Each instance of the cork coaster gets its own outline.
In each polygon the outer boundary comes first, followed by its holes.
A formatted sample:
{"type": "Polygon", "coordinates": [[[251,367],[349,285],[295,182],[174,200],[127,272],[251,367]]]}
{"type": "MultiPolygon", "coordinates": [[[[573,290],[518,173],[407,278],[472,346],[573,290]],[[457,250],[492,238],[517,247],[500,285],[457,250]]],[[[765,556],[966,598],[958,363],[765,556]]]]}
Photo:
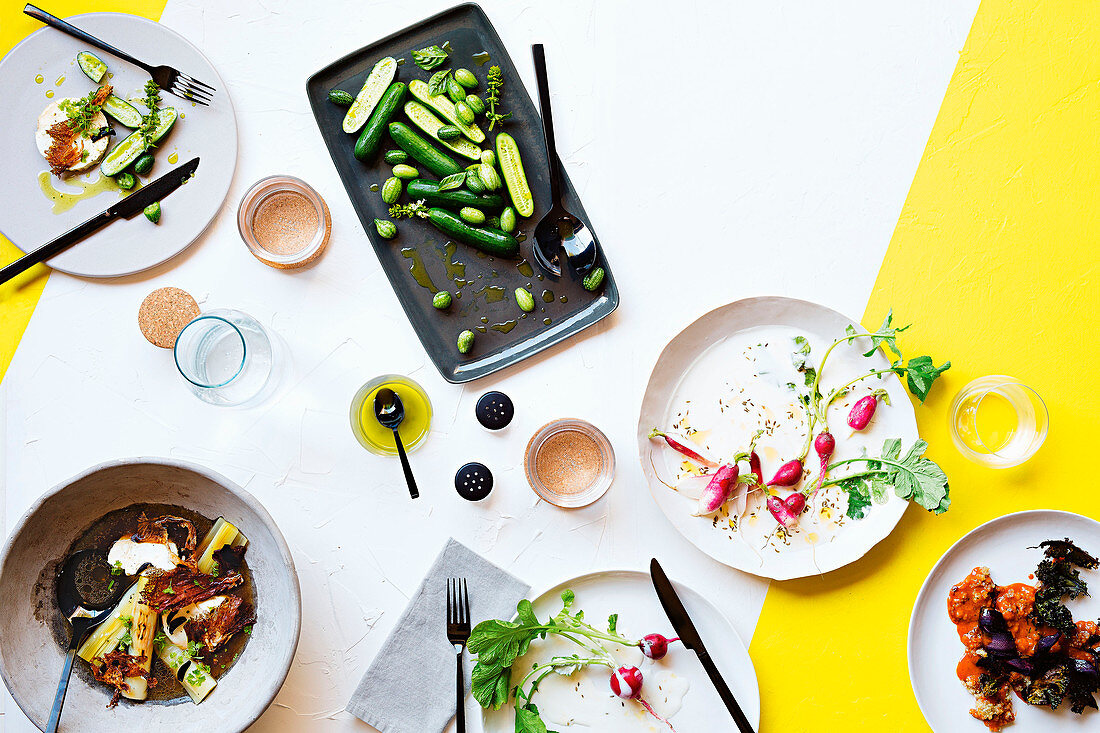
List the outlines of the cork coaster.
{"type": "Polygon", "coordinates": [[[141,331],[147,340],[154,345],[163,348],[173,348],[178,335],[188,323],[200,315],[201,311],[196,301],[189,293],[174,287],[164,287],[151,292],[143,301],[139,309],[138,322],[141,331]]]}

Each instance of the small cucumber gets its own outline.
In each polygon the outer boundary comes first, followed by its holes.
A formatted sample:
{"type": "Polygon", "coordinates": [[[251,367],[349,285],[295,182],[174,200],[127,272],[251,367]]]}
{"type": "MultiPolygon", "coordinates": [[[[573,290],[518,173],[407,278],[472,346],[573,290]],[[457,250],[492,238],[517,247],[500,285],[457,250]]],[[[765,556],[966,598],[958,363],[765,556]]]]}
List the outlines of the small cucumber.
{"type": "Polygon", "coordinates": [[[517,223],[517,217],[515,209],[511,206],[507,206],[501,213],[500,218],[500,228],[507,233],[511,233],[515,230],[517,223]]]}
{"type": "Polygon", "coordinates": [[[446,89],[447,95],[454,103],[464,102],[466,95],[466,91],[461,84],[449,77],[446,80],[446,89]]]}
{"type": "Polygon", "coordinates": [[[134,176],[128,172],[121,172],[114,176],[116,185],[120,188],[126,190],[132,189],[136,182],[134,176]]]}
{"type": "Polygon", "coordinates": [[[409,92],[426,106],[433,110],[449,122],[458,127],[471,142],[479,144],[485,140],[485,134],[475,125],[462,122],[458,117],[456,111],[456,105],[445,95],[431,96],[427,82],[420,80],[413,80],[409,82],[409,92]]]}
{"type": "Polygon", "coordinates": [[[515,237],[501,231],[485,228],[479,228],[471,226],[452,213],[440,208],[430,208],[428,220],[441,231],[454,239],[470,245],[489,254],[502,257],[513,257],[519,252],[519,242],[515,237]]]}
{"type": "Polygon", "coordinates": [[[137,129],[142,125],[143,117],[139,111],[132,105],[118,96],[110,95],[105,101],[102,107],[104,113],[117,121],[124,126],[133,129],[137,129]]]}
{"type": "Polygon", "coordinates": [[[470,191],[476,194],[486,193],[487,189],[475,170],[467,170],[466,175],[466,180],[465,185],[470,191]]]}
{"type": "Polygon", "coordinates": [[[340,106],[349,107],[354,103],[355,99],[349,92],[339,89],[331,89],[328,94],[328,99],[332,102],[340,106]]]}
{"type": "Polygon", "coordinates": [[[436,132],[436,136],[443,141],[450,141],[455,139],[461,137],[461,131],[456,127],[452,125],[442,125],[436,132]]]}
{"type": "Polygon", "coordinates": [[[397,61],[391,57],[385,57],[374,66],[345,116],[342,126],[345,133],[357,133],[367,122],[377,105],[392,83],[397,71],[397,61]]]}
{"type": "Polygon", "coordinates": [[[379,235],[385,239],[391,239],[395,237],[397,233],[397,229],[395,224],[391,221],[377,218],[374,221],[376,230],[379,235]]]}
{"type": "Polygon", "coordinates": [[[431,110],[415,100],[411,100],[404,105],[405,115],[431,138],[437,139],[443,146],[464,157],[471,160],[478,160],[482,151],[479,147],[461,135],[461,131],[454,125],[446,124],[439,119],[431,110]],[[440,134],[441,129],[449,128],[458,132],[457,136],[450,138],[440,134]]]}
{"type": "Polygon", "coordinates": [[[447,291],[437,291],[433,297],[432,303],[434,308],[441,310],[449,308],[452,303],[452,295],[447,291]]]}
{"type": "Polygon", "coordinates": [[[159,122],[157,127],[153,132],[151,136],[151,142],[155,144],[161,140],[173,127],[178,117],[178,113],[176,109],[171,107],[164,107],[159,110],[159,122]]]}
{"type": "Polygon", "coordinates": [[[468,223],[475,225],[479,225],[484,223],[486,219],[485,213],[474,207],[462,207],[459,212],[459,216],[468,223]]]}
{"type": "Polygon", "coordinates": [[[133,172],[140,175],[145,175],[151,170],[154,164],[155,160],[154,156],[150,153],[146,152],[139,156],[132,166],[133,172]]]}
{"type": "Polygon", "coordinates": [[[465,102],[467,105],[475,115],[479,115],[485,113],[485,104],[479,96],[471,94],[466,97],[465,102]]]}
{"type": "Polygon", "coordinates": [[[134,132],[116,145],[106,156],[100,166],[103,174],[109,176],[114,176],[120,173],[145,152],[145,141],[140,132],[134,132]]]}
{"type": "Polygon", "coordinates": [[[488,190],[495,191],[499,189],[502,185],[500,177],[493,166],[483,163],[478,166],[478,174],[488,190]]]}
{"type": "Polygon", "coordinates": [[[413,158],[434,174],[441,177],[460,172],[464,169],[453,159],[440,151],[406,125],[399,122],[393,122],[388,126],[389,134],[393,141],[413,158]]]}
{"type": "Polygon", "coordinates": [[[471,89],[476,88],[479,83],[477,77],[469,70],[465,68],[459,68],[454,71],[454,77],[455,81],[464,87],[471,89]]]}
{"type": "Polygon", "coordinates": [[[384,182],[381,191],[381,197],[384,202],[388,204],[394,204],[400,196],[403,188],[401,179],[395,177],[391,177],[384,182]]]}
{"type": "Polygon", "coordinates": [[[586,291],[594,291],[598,289],[603,282],[605,275],[605,270],[601,267],[597,267],[586,275],[581,283],[586,291]]]}
{"type": "Polygon", "coordinates": [[[524,288],[517,288],[514,293],[516,301],[522,311],[527,312],[532,312],[535,308],[535,303],[533,295],[529,291],[524,288]]]}
{"type": "Polygon", "coordinates": [[[512,136],[502,131],[496,137],[495,143],[497,156],[513,205],[520,216],[527,217],[534,213],[534,203],[532,194],[527,182],[518,146],[512,136]]]}
{"type": "Polygon", "coordinates": [[[107,71],[107,65],[95,55],[87,51],[82,51],[77,54],[76,59],[78,66],[85,75],[95,83],[100,83],[107,71]]]}
{"type": "Polygon", "coordinates": [[[384,158],[386,163],[390,164],[405,163],[408,159],[408,155],[405,151],[397,149],[398,150],[390,150],[386,152],[384,158]]]}
{"type": "Polygon", "coordinates": [[[472,125],[475,119],[475,115],[469,106],[464,101],[455,102],[455,114],[459,122],[463,123],[467,125],[472,125]]]}
{"type": "Polygon", "coordinates": [[[403,100],[406,92],[406,85],[401,82],[394,82],[384,93],[363,127],[355,146],[353,154],[359,161],[366,161],[373,157],[380,147],[383,132],[403,100]]]}
{"type": "Polygon", "coordinates": [[[419,177],[419,171],[413,167],[403,163],[393,166],[392,172],[393,176],[399,179],[413,179],[419,177]]]}
{"type": "Polygon", "coordinates": [[[493,151],[491,149],[482,151],[480,158],[480,162],[490,166],[496,166],[496,157],[493,151]]]}
{"type": "Polygon", "coordinates": [[[476,208],[482,211],[495,211],[500,209],[504,204],[503,196],[490,194],[479,195],[470,191],[455,189],[439,191],[439,182],[421,179],[417,179],[407,183],[407,194],[413,201],[425,200],[429,206],[446,208],[456,210],[466,207],[476,208]]]}
{"type": "Polygon", "coordinates": [[[460,354],[464,354],[468,353],[473,348],[475,336],[472,330],[464,330],[459,335],[457,341],[457,348],[460,354]]]}
{"type": "Polygon", "coordinates": [[[144,208],[143,213],[146,218],[151,222],[155,224],[159,224],[161,217],[161,207],[160,202],[155,202],[144,208]]]}

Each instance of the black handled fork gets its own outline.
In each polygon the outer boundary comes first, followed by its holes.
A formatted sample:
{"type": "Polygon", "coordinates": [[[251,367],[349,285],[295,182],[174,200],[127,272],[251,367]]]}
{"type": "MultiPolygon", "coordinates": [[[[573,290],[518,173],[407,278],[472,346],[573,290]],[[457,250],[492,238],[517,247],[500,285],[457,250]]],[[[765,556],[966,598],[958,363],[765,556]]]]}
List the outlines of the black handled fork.
{"type": "Polygon", "coordinates": [[[454,647],[457,661],[456,710],[456,733],[465,733],[466,729],[465,723],[464,704],[465,693],[463,667],[463,653],[471,634],[469,598],[466,580],[462,578],[453,578],[448,580],[447,593],[447,638],[454,647]]]}

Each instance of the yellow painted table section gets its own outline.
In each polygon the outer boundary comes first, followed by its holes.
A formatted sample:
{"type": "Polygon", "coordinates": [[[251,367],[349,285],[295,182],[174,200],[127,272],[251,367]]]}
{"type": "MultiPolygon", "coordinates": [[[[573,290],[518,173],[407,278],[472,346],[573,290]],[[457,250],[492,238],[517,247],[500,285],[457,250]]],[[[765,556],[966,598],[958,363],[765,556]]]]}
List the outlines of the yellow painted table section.
{"type": "MultiPolygon", "coordinates": [[[[43,265],[38,265],[8,283],[0,285],[0,380],[5,372],[44,288],[50,270],[43,265]]],[[[72,15],[93,12],[123,12],[158,19],[163,11],[166,0],[53,0],[46,9],[54,15],[64,18],[72,15]]],[[[0,10],[0,55],[5,54],[28,35],[42,27],[41,23],[22,13],[23,3],[5,3],[0,10]]],[[[0,235],[0,265],[8,264],[21,255],[20,251],[4,237],[0,235]]]]}
{"type": "MultiPolygon", "coordinates": [[[[949,512],[936,518],[912,506],[894,533],[858,563],[823,577],[771,585],[751,649],[760,678],[764,731],[840,731],[856,725],[867,731],[928,731],[912,694],[906,664],[906,632],[911,609],[922,581],[940,555],[965,532],[994,517],[1023,509],[1059,508],[1100,518],[1091,468],[1100,414],[1100,391],[1095,384],[1100,345],[1096,330],[1100,303],[1100,218],[1096,213],[1100,181],[1100,4],[1073,0],[1028,3],[983,0],[946,95],[863,320],[874,329],[891,306],[901,322],[915,323],[902,342],[907,351],[952,360],[954,365],[917,413],[921,433],[950,477],[953,503],[949,512]],[[951,397],[973,377],[1000,373],[1012,374],[1038,390],[1048,404],[1052,426],[1045,446],[1024,466],[1001,471],[979,467],[958,455],[949,436],[948,413],[951,397]]],[[[959,729],[984,730],[962,710],[959,729]]]]}

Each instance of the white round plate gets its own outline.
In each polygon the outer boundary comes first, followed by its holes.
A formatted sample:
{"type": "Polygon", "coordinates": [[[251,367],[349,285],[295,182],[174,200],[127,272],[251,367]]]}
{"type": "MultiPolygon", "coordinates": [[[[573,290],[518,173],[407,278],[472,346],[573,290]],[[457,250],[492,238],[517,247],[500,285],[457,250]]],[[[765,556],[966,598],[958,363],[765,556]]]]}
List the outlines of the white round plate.
{"type": "MultiPolygon", "coordinates": [[[[1045,540],[1068,538],[1090,553],[1100,553],[1100,523],[1081,515],[1055,510],[1036,510],[1009,514],[985,523],[962,537],[938,561],[920,589],[911,617],[907,639],[909,673],[915,697],[928,724],[937,733],[987,733],[984,724],[968,715],[975,701],[956,676],[956,667],[964,652],[955,627],[948,618],[947,600],[950,587],[962,580],[977,566],[987,566],[995,583],[1002,585],[1029,581],[1043,555],[1037,545],[1045,540]]],[[[1074,715],[1065,704],[1057,711],[1030,706],[1012,696],[1017,721],[1005,731],[1057,733],[1095,729],[1100,713],[1091,710],[1084,715],[1074,715]]],[[[1100,593],[1068,604],[1076,620],[1100,618],[1100,593]]],[[[1083,570],[1083,577],[1095,590],[1100,584],[1100,572],[1083,570]]]]}
{"type": "MultiPolygon", "coordinates": [[[[598,627],[613,613],[619,614],[618,631],[630,638],[656,632],[675,637],[647,573],[621,570],[593,572],[556,585],[533,600],[534,611],[541,618],[555,615],[561,608],[560,593],[569,588],[577,595],[574,609],[584,610],[587,621],[598,627]]],[[[756,674],[748,651],[726,617],[712,604],[695,591],[675,582],[677,591],[717,666],[753,727],[759,727],[760,703],[756,674]]],[[[651,689],[664,674],[689,682],[682,708],[669,719],[677,731],[736,732],[736,726],[694,653],[675,642],[664,660],[643,663],[643,696],[651,698],[658,693],[651,689]]],[[[533,700],[551,730],[613,730],[617,733],[668,733],[668,727],[643,711],[640,705],[621,706],[625,713],[611,720],[601,719],[587,728],[578,716],[584,712],[583,702],[572,689],[573,678],[561,678],[566,694],[554,695],[550,686],[558,680],[548,678],[533,700]],[[573,725],[556,722],[574,718],[573,725]]],[[[513,733],[514,713],[510,704],[498,711],[483,711],[483,725],[486,733],[513,733]]],[[[604,685],[602,672],[585,670],[577,674],[598,676],[590,679],[602,694],[604,685]]],[[[525,660],[538,653],[538,647],[549,642],[537,640],[525,660]]],[[[608,686],[606,694],[614,701],[608,686]]]]}
{"type": "MultiPolygon", "coordinates": [[[[648,435],[654,426],[667,430],[678,422],[680,412],[690,399],[695,409],[708,400],[718,412],[717,398],[737,387],[731,380],[731,344],[739,343],[735,337],[759,336],[759,329],[778,328],[785,338],[796,332],[814,344],[811,359],[816,365],[826,346],[844,335],[847,325],[859,326],[833,310],[809,302],[781,297],[761,297],[737,301],[709,312],[680,332],[663,350],[651,374],[642,402],[637,433],[640,461],[654,499],[674,527],[696,547],[724,564],[766,578],[782,580],[824,573],[856,561],[894,529],[909,503],[890,494],[885,504],[873,505],[865,519],[846,521],[829,540],[819,536],[814,544],[798,536],[778,552],[770,548],[762,553],[751,532],[766,534],[776,525],[765,509],[746,519],[746,540],[711,517],[692,517],[695,501],[669,488],[662,480],[675,483],[683,457],[648,435]]],[[[883,380],[865,379],[857,392],[834,403],[829,415],[838,446],[833,460],[858,457],[865,448],[869,455],[879,455],[885,438],[901,438],[903,452],[918,439],[915,416],[905,387],[892,375],[883,380]],[[848,403],[873,388],[886,388],[892,405],[881,405],[868,429],[853,435],[844,422],[848,403]]],[[[866,359],[857,343],[836,348],[822,376],[822,387],[835,386],[870,369],[886,369],[890,365],[881,352],[866,359]]],[[[793,457],[763,448],[767,438],[760,439],[764,475],[767,480],[783,462],[793,457]]],[[[811,451],[808,464],[817,458],[811,451]]],[[[752,430],[745,429],[745,442],[752,430]]]]}
{"type": "MultiPolygon", "coordinates": [[[[201,107],[162,91],[162,105],[174,107],[183,114],[155,151],[156,162],[146,182],[170,171],[169,156],[178,156],[177,166],[201,155],[201,162],[194,179],[164,199],[162,221],[156,226],[140,215],[113,222],[47,262],[53,268],[70,274],[91,277],[115,277],[148,269],[180,253],[199,237],[222,207],[234,173],[237,154],[237,132],[234,112],[225,82],[198,49],[174,31],[147,19],[126,14],[92,13],[68,18],[73,24],[151,64],[167,64],[218,89],[209,107],[201,107]]],[[[143,85],[150,79],[146,72],[49,27],[41,28],[13,48],[0,62],[0,140],[4,140],[4,175],[0,177],[0,231],[24,252],[41,245],[106,209],[122,197],[111,190],[79,201],[64,213],[52,214],[53,203],[42,190],[37,177],[49,168],[35,145],[34,134],[39,114],[49,103],[65,97],[83,97],[97,87],[74,62],[78,51],[91,50],[107,64],[116,95],[126,99],[143,96],[143,85]],[[53,99],[44,96],[52,89],[53,99]]],[[[131,131],[114,121],[113,147],[131,131]]],[[[59,191],[77,193],[81,190],[51,176],[52,184],[59,191]]],[[[98,166],[89,173],[92,180],[99,176],[98,166]]]]}

